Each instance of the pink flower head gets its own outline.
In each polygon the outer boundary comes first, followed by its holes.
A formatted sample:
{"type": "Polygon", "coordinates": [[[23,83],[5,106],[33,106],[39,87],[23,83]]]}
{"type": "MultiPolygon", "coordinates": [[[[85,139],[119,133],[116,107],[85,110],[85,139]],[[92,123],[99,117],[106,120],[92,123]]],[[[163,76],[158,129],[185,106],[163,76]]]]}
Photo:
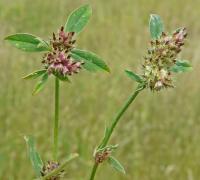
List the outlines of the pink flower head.
{"type": "Polygon", "coordinates": [[[62,76],[73,75],[71,74],[78,73],[81,68],[81,64],[82,66],[83,62],[76,62],[72,60],[70,54],[69,56],[69,52],[74,48],[75,41],[74,38],[75,33],[73,32],[64,32],[64,27],[62,26],[59,31],[57,35],[54,33],[53,32],[53,37],[50,42],[50,43],[52,47],[52,52],[50,52],[46,54],[45,55],[42,62],[47,70],[49,74],[58,74],[62,76]]]}
{"type": "Polygon", "coordinates": [[[73,32],[64,32],[64,27],[62,26],[57,35],[57,37],[55,33],[53,33],[53,39],[51,40],[51,44],[54,50],[58,50],[61,51],[66,50],[64,51],[69,51],[74,48],[74,45],[76,41],[74,38],[75,33],[73,32]]]}
{"type": "Polygon", "coordinates": [[[73,61],[69,55],[67,56],[66,57],[66,53],[62,51],[63,52],[56,51],[58,52],[48,53],[45,57],[43,63],[44,63],[49,73],[50,74],[55,73],[59,73],[61,75],[65,76],[75,74],[73,73],[78,73],[81,68],[82,62],[73,62],[73,61]]]}

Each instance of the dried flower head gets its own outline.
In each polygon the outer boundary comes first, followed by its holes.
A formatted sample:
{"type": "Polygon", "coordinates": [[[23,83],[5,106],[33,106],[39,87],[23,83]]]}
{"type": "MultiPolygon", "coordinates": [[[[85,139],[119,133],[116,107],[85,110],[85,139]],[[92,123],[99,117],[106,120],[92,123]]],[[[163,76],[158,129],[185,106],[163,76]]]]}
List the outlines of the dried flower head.
{"type": "Polygon", "coordinates": [[[106,149],[102,151],[100,151],[95,153],[95,162],[98,164],[103,162],[109,158],[111,154],[112,151],[110,149],[106,149]]]}
{"type": "MultiPolygon", "coordinates": [[[[41,176],[44,176],[48,174],[59,167],[60,165],[59,163],[51,161],[48,161],[47,164],[44,165],[41,172],[41,176]]],[[[59,173],[47,179],[48,180],[58,180],[64,176],[64,170],[59,173]]]]}
{"type": "Polygon", "coordinates": [[[98,164],[103,162],[107,160],[111,155],[114,150],[118,148],[118,145],[109,145],[103,148],[98,149],[94,151],[94,158],[96,163],[98,164]]]}
{"type": "Polygon", "coordinates": [[[172,67],[176,64],[178,55],[181,51],[182,46],[184,45],[184,41],[187,35],[186,29],[184,28],[183,28],[176,31],[171,35],[169,35],[163,32],[160,38],[151,41],[150,46],[148,50],[148,54],[145,56],[145,60],[143,66],[143,72],[142,76],[146,82],[146,86],[150,88],[152,90],[160,90],[163,88],[174,87],[173,82],[171,68],[172,67]]]}
{"type": "Polygon", "coordinates": [[[169,88],[174,87],[173,77],[174,73],[180,72],[184,72],[190,70],[192,68],[189,62],[185,60],[180,60],[178,57],[179,53],[181,52],[184,45],[187,34],[186,28],[181,28],[177,29],[174,33],[170,34],[164,32],[164,26],[160,16],[154,14],[150,16],[150,31],[152,38],[150,42],[150,46],[148,49],[147,54],[144,58],[144,62],[142,65],[142,73],[139,75],[131,71],[126,71],[127,75],[131,78],[140,83],[141,87],[145,87],[150,89],[153,91],[158,91],[165,88],[169,88]]]}

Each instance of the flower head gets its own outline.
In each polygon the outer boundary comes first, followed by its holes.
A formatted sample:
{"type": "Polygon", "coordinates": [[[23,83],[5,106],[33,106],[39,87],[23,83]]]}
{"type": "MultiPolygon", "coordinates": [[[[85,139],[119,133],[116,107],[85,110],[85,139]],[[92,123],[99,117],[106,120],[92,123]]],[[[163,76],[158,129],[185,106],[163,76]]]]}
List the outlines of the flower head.
{"type": "Polygon", "coordinates": [[[109,158],[112,152],[110,149],[106,149],[102,151],[100,151],[95,153],[95,162],[98,164],[103,162],[109,158]]]}
{"type": "MultiPolygon", "coordinates": [[[[50,173],[59,167],[60,165],[59,163],[51,161],[48,161],[47,164],[44,165],[41,172],[41,175],[44,176],[50,173]]],[[[57,174],[48,178],[47,180],[58,180],[62,177],[64,176],[64,171],[62,171],[57,174]]]]}
{"type": "Polygon", "coordinates": [[[181,51],[183,46],[184,46],[186,37],[187,37],[187,33],[186,28],[180,28],[171,34],[164,32],[164,26],[160,16],[154,14],[150,16],[150,21],[149,26],[152,39],[150,42],[150,46],[148,49],[147,53],[144,58],[144,61],[142,65],[142,73],[139,75],[131,71],[126,71],[127,75],[131,78],[139,83],[142,88],[148,88],[153,91],[158,91],[165,88],[170,88],[174,87],[173,77],[174,73],[180,72],[184,72],[190,70],[192,68],[189,62],[185,60],[180,60],[178,56],[181,51]]]}
{"type": "Polygon", "coordinates": [[[74,45],[76,41],[75,38],[75,32],[64,32],[64,27],[62,26],[59,31],[57,35],[57,37],[55,33],[53,33],[53,37],[50,41],[51,47],[52,45],[53,50],[65,51],[68,52],[75,47],[74,46],[74,45]]]}
{"type": "Polygon", "coordinates": [[[71,57],[69,53],[74,47],[74,42],[75,44],[76,40],[74,40],[74,37],[75,33],[71,32],[64,32],[64,28],[62,26],[57,36],[53,32],[53,37],[50,42],[50,44],[52,47],[52,52],[50,52],[46,53],[44,57],[42,62],[47,70],[49,74],[54,74],[54,75],[58,74],[62,76],[73,75],[71,74],[78,73],[81,68],[81,64],[82,66],[83,62],[75,62],[71,57]]]}
{"type": "Polygon", "coordinates": [[[97,164],[102,163],[108,159],[109,159],[109,158],[114,150],[118,148],[118,145],[109,145],[107,146],[103,147],[105,148],[101,148],[95,149],[93,156],[94,156],[95,161],[97,164]]]}
{"type": "Polygon", "coordinates": [[[187,35],[186,29],[185,28],[181,28],[173,33],[172,35],[169,35],[163,32],[160,38],[151,41],[150,46],[150,47],[146,56],[145,55],[145,60],[143,64],[143,73],[142,75],[146,83],[146,86],[150,88],[152,90],[159,90],[163,88],[174,87],[173,82],[172,76],[171,67],[175,65],[177,61],[177,57],[179,53],[180,53],[182,49],[181,49],[184,44],[185,39],[187,35]]]}

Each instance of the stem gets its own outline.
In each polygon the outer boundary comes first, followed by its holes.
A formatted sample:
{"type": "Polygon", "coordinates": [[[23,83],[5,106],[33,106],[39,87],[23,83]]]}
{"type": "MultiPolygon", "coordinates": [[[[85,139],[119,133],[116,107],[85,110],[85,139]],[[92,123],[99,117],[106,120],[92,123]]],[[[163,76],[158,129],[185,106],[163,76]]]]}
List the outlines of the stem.
{"type": "MultiPolygon", "coordinates": [[[[126,111],[130,105],[135,99],[140,92],[144,89],[144,86],[139,85],[135,91],[128,99],[125,103],[124,105],[119,111],[116,116],[113,120],[107,134],[104,138],[101,143],[98,147],[99,148],[104,148],[107,144],[112,134],[114,129],[122,116],[126,111]]],[[[98,167],[98,165],[96,162],[93,167],[92,172],[90,178],[90,180],[94,180],[95,175],[98,167]]]]}
{"type": "Polygon", "coordinates": [[[98,164],[96,162],[93,166],[92,172],[91,173],[90,180],[94,180],[95,175],[98,167],[98,164]]]}
{"type": "Polygon", "coordinates": [[[58,136],[59,120],[59,80],[57,77],[55,80],[55,112],[54,127],[54,141],[53,156],[55,161],[57,161],[58,147],[58,136]]]}

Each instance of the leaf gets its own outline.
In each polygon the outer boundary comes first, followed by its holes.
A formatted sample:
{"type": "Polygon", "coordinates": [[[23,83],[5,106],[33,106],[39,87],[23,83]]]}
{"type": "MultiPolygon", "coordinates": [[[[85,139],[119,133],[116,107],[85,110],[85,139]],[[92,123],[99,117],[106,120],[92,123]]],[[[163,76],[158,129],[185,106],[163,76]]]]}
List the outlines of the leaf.
{"type": "Polygon", "coordinates": [[[129,77],[139,83],[143,83],[144,81],[142,77],[135,73],[131,71],[125,70],[125,72],[128,76],[129,77]]]}
{"type": "Polygon", "coordinates": [[[189,61],[185,60],[177,60],[176,64],[175,65],[171,67],[170,71],[174,72],[175,73],[179,73],[191,71],[193,69],[189,61]]]}
{"type": "Polygon", "coordinates": [[[192,67],[189,61],[187,60],[177,60],[176,65],[179,66],[188,67],[192,67]]]}
{"type": "Polygon", "coordinates": [[[169,70],[175,73],[181,73],[190,71],[194,68],[190,67],[186,67],[174,65],[174,66],[169,70]]]}
{"type": "Polygon", "coordinates": [[[150,17],[149,26],[151,37],[154,39],[158,39],[161,35],[164,30],[164,25],[162,21],[160,16],[155,14],[151,14],[150,17]]]}
{"type": "Polygon", "coordinates": [[[104,135],[104,139],[105,139],[109,136],[110,130],[107,126],[105,129],[104,135]]]}
{"type": "MultiPolygon", "coordinates": [[[[100,68],[94,64],[88,61],[88,62],[83,64],[82,66],[87,70],[91,72],[95,72],[99,70],[101,70],[101,68],[100,68]]],[[[80,62],[84,60],[79,56],[75,54],[71,54],[71,56],[74,60],[80,62]]]]}
{"type": "Polygon", "coordinates": [[[52,49],[49,44],[49,43],[44,40],[40,38],[36,38],[41,42],[36,46],[39,48],[45,48],[49,50],[47,51],[51,51],[52,49]]]}
{"type": "Polygon", "coordinates": [[[43,42],[43,40],[41,40],[41,38],[35,36],[30,34],[24,33],[19,33],[17,34],[11,35],[6,37],[5,40],[9,41],[9,42],[17,48],[23,50],[23,51],[32,52],[49,51],[49,47],[48,49],[47,46],[41,46],[43,47],[37,46],[43,42]]]}
{"type": "Polygon", "coordinates": [[[120,172],[124,174],[126,173],[124,168],[118,160],[111,156],[108,158],[108,163],[115,169],[120,172]]]}
{"type": "Polygon", "coordinates": [[[67,32],[71,32],[80,33],[86,25],[88,22],[92,14],[92,7],[91,9],[90,5],[84,5],[72,12],[68,18],[68,19],[65,25],[64,30],[67,32]]]}
{"type": "Polygon", "coordinates": [[[42,169],[43,165],[43,163],[38,152],[36,151],[34,139],[32,136],[24,136],[24,138],[26,142],[28,149],[30,159],[33,167],[38,178],[39,177],[42,175],[40,173],[42,169]]]}
{"type": "Polygon", "coordinates": [[[101,143],[96,150],[97,152],[99,149],[103,149],[101,148],[106,146],[103,145],[107,143],[105,143],[107,138],[108,138],[110,132],[110,128],[106,127],[105,128],[104,136],[101,143]]]}
{"type": "Polygon", "coordinates": [[[44,86],[46,83],[48,79],[48,73],[46,72],[47,73],[43,74],[42,79],[37,83],[35,88],[32,94],[34,95],[40,92],[44,87],[44,86]]]}
{"type": "Polygon", "coordinates": [[[44,74],[47,70],[45,69],[41,70],[39,70],[29,74],[22,78],[25,79],[35,79],[39,77],[44,74]]]}
{"type": "Polygon", "coordinates": [[[85,65],[84,67],[88,70],[92,71],[96,71],[101,69],[102,70],[106,70],[104,71],[110,72],[110,70],[108,66],[106,64],[102,59],[102,58],[91,52],[77,49],[73,49],[71,52],[72,59],[73,58],[75,59],[73,60],[80,61],[84,61],[85,65]]]}
{"type": "Polygon", "coordinates": [[[53,73],[59,80],[69,82],[71,81],[69,79],[68,76],[64,76],[59,74],[60,73],[53,73]]]}

